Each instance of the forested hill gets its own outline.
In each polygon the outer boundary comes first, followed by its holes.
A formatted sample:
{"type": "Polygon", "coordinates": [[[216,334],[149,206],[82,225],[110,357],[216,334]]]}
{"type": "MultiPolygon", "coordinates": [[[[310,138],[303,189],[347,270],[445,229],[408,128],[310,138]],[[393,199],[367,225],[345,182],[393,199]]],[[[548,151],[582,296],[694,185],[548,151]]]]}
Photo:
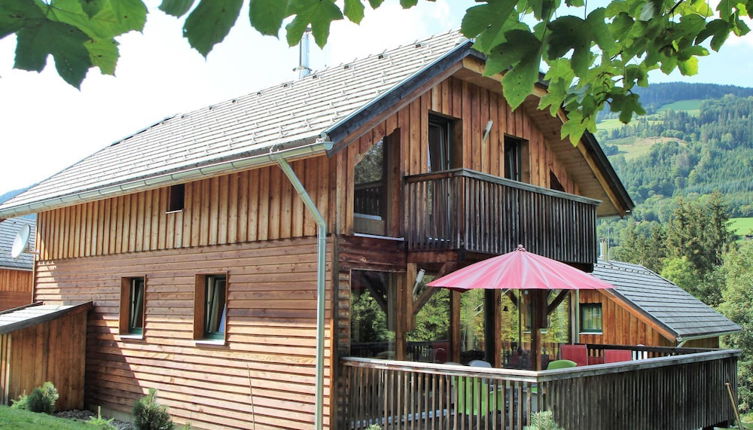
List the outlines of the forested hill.
{"type": "Polygon", "coordinates": [[[630,125],[620,126],[614,118],[601,121],[597,136],[626,187],[638,205],[634,213],[636,220],[665,220],[674,197],[720,191],[727,197],[733,217],[753,216],[753,88],[746,88],[705,84],[675,84],[658,84],[645,90],[643,97],[656,103],[655,113],[634,120],[630,125]],[[702,100],[695,98],[705,94],[713,96],[702,100]]]}

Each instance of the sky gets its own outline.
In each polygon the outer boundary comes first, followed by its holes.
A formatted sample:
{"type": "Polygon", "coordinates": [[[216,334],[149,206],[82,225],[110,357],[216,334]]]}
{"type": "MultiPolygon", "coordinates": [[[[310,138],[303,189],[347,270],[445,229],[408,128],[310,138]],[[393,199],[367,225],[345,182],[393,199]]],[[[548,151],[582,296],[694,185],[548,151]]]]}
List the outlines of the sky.
{"type": "MultiPolygon", "coordinates": [[[[190,48],[181,31],[182,21],[168,16],[156,9],[157,1],[147,1],[150,11],[143,33],[133,32],[119,37],[121,55],[115,77],[102,75],[92,68],[79,91],[58,78],[51,57],[43,73],[12,70],[15,42],[13,35],[0,40],[0,179],[0,194],[38,182],[108,145],[175,114],[187,112],[297,78],[298,47],[289,48],[283,38],[262,36],[249,26],[245,9],[226,39],[215,47],[206,59],[190,48]]],[[[422,1],[419,6],[409,10],[402,10],[395,0],[388,0],[378,10],[368,10],[360,26],[341,20],[333,24],[328,44],[323,51],[311,43],[311,63],[315,70],[349,61],[460,27],[463,11],[474,3],[469,0],[440,0],[430,3],[422,1]]],[[[675,80],[753,86],[753,36],[728,42],[721,52],[700,60],[700,73],[691,79],[677,75],[652,77],[656,83],[675,80]]]]}

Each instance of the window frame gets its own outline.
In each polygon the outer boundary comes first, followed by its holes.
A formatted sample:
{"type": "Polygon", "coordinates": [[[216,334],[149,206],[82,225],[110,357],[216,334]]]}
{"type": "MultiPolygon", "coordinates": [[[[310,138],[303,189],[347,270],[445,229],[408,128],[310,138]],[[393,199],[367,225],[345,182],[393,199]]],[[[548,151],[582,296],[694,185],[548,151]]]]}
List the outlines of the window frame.
{"type": "Polygon", "coordinates": [[[132,276],[121,277],[120,303],[119,314],[119,333],[122,338],[134,338],[138,339],[144,337],[147,305],[147,275],[138,275],[132,276]],[[131,318],[133,298],[132,295],[134,281],[141,280],[142,284],[142,291],[140,328],[133,328],[131,318]]]}
{"type": "Polygon", "coordinates": [[[455,150],[456,133],[454,131],[457,120],[434,113],[429,113],[428,118],[427,141],[427,159],[426,172],[438,172],[450,170],[457,165],[455,150]],[[436,127],[440,128],[440,141],[439,145],[440,151],[440,162],[442,165],[438,168],[434,168],[431,164],[432,152],[431,127],[436,127]]]}
{"type": "Polygon", "coordinates": [[[198,343],[217,344],[224,345],[227,339],[228,315],[228,300],[230,281],[229,272],[213,272],[209,273],[203,273],[195,275],[194,302],[194,317],[193,338],[198,343]],[[214,278],[224,278],[224,293],[222,311],[219,316],[222,332],[216,332],[208,333],[206,329],[207,323],[207,291],[209,287],[208,282],[214,278]]]}
{"type": "Polygon", "coordinates": [[[168,195],[167,208],[166,213],[180,212],[185,209],[185,184],[177,184],[175,185],[171,185],[168,189],[168,195]]]}
{"type": "Polygon", "coordinates": [[[579,332],[582,334],[602,334],[603,332],[604,319],[603,318],[603,308],[602,303],[579,303],[579,332]],[[586,328],[584,322],[584,318],[585,312],[583,311],[587,308],[598,308],[600,316],[600,321],[601,323],[599,329],[588,327],[590,328],[586,328]]]}

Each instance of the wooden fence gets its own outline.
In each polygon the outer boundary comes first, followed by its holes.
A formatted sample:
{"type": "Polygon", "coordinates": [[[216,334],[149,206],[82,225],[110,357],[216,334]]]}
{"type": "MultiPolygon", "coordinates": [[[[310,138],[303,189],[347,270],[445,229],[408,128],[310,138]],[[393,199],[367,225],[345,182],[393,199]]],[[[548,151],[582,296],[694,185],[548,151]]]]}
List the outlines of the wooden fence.
{"type": "Polygon", "coordinates": [[[465,169],[456,170],[405,177],[405,233],[408,249],[414,251],[439,250],[465,250],[482,253],[500,254],[512,251],[521,243],[529,251],[564,262],[591,264],[595,263],[597,254],[596,225],[596,209],[598,201],[465,169]]]}
{"type": "Polygon", "coordinates": [[[639,429],[658,428],[670,430],[698,429],[733,420],[734,416],[726,385],[730,382],[733,392],[737,392],[736,373],[739,351],[716,350],[606,364],[540,372],[354,358],[343,358],[343,389],[339,425],[340,429],[363,429],[375,423],[385,429],[523,429],[528,423],[530,414],[541,410],[551,410],[558,424],[566,429],[639,429]]]}

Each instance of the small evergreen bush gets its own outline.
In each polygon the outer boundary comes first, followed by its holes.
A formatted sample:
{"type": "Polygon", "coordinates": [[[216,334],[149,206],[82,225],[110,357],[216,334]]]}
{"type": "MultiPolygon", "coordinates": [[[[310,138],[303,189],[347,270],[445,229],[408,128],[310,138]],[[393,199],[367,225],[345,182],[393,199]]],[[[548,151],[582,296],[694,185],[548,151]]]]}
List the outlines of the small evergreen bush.
{"type": "Polygon", "coordinates": [[[148,395],[138,400],[134,406],[133,411],[135,427],[139,430],[172,430],[174,425],[165,407],[157,403],[156,398],[157,391],[151,388],[148,395]]]}
{"type": "Polygon", "coordinates": [[[115,420],[112,418],[106,419],[101,416],[101,407],[98,407],[97,417],[91,417],[87,423],[95,427],[99,430],[117,430],[117,427],[111,423],[115,420]]]}
{"type": "Polygon", "coordinates": [[[525,427],[526,430],[565,430],[558,426],[554,419],[552,411],[542,411],[535,413],[531,414],[529,426],[525,427]]]}
{"type": "Polygon", "coordinates": [[[28,395],[23,395],[17,400],[13,402],[12,408],[27,410],[32,412],[52,414],[55,410],[55,404],[59,397],[59,395],[54,385],[48,381],[41,386],[36,388],[28,395]]]}

